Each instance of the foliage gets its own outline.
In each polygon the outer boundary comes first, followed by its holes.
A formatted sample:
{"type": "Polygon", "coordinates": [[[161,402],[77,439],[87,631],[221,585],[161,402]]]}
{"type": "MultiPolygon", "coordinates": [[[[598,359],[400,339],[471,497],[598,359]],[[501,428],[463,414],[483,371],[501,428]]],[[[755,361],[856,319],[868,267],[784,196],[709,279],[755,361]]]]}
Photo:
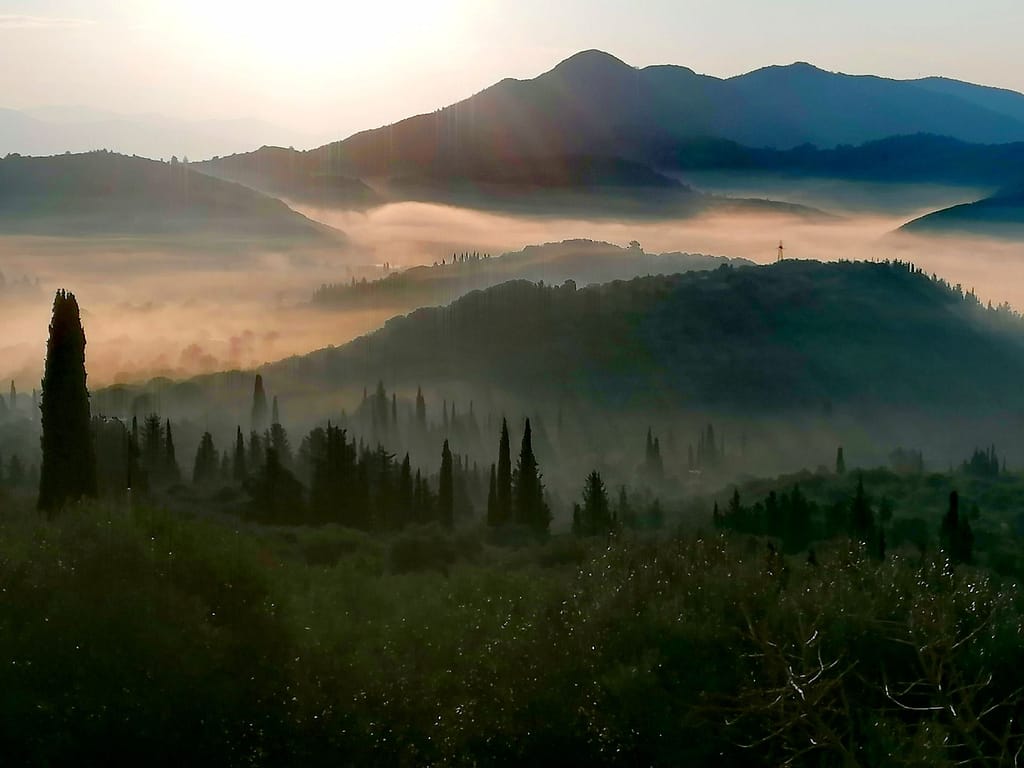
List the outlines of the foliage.
{"type": "Polygon", "coordinates": [[[1000,588],[981,572],[931,559],[913,562],[897,555],[880,564],[855,545],[826,545],[811,565],[728,535],[648,539],[625,534],[611,543],[560,537],[514,550],[493,549],[468,532],[452,536],[439,527],[415,528],[382,540],[331,526],[316,529],[232,528],[143,509],[84,507],[52,522],[9,508],[0,522],[4,558],[0,559],[0,655],[9,662],[0,696],[0,751],[14,764],[106,763],[258,765],[399,764],[478,765],[571,762],[594,765],[952,765],[968,759],[1006,765],[1021,743],[1015,714],[1023,703],[1016,687],[1022,600],[1015,588],[1000,588]]]}

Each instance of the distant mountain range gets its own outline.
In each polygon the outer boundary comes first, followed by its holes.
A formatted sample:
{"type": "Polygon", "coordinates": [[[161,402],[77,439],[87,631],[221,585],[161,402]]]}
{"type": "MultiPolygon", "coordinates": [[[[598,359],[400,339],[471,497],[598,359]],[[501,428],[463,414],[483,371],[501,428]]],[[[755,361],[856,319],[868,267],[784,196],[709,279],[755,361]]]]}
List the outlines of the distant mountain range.
{"type": "Polygon", "coordinates": [[[78,153],[104,149],[123,154],[134,154],[156,159],[187,158],[202,159],[259,147],[268,143],[309,147],[321,143],[314,137],[263,121],[250,119],[208,120],[182,120],[155,114],[122,114],[77,106],[50,106],[24,110],[0,109],[0,157],[13,153],[42,156],[71,152],[78,153]]]}
{"type": "Polygon", "coordinates": [[[345,242],[343,233],[309,219],[287,207],[283,202],[238,184],[226,182],[195,171],[188,164],[163,162],[102,152],[39,158],[13,156],[0,160],[0,230],[1,234],[201,237],[339,245],[345,242]]]}
{"type": "Polygon", "coordinates": [[[506,79],[457,104],[303,152],[269,147],[200,164],[204,172],[300,200],[349,206],[371,205],[386,199],[423,199],[515,205],[557,193],[537,204],[555,209],[573,205],[568,193],[604,194],[677,213],[688,209],[669,177],[692,169],[835,177],[845,179],[1003,186],[1024,176],[1024,94],[940,78],[904,81],[826,72],[804,63],[769,67],[726,80],[697,74],[683,67],[659,66],[636,69],[600,51],[585,51],[530,81],[506,79]]]}

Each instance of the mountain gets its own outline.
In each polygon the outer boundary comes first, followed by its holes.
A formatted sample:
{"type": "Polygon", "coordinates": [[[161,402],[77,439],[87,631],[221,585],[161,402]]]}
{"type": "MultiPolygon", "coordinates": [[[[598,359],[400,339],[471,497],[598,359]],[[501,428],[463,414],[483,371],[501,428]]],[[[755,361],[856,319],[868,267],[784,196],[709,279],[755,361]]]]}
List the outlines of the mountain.
{"type": "Polygon", "coordinates": [[[162,159],[191,157],[195,159],[222,155],[248,148],[254,149],[269,143],[309,147],[319,143],[315,137],[263,121],[245,118],[220,120],[182,120],[155,114],[126,115],[79,106],[54,105],[25,110],[0,109],[0,157],[10,153],[43,156],[68,152],[79,153],[101,149],[162,159]]]}
{"type": "Polygon", "coordinates": [[[39,158],[10,156],[0,161],[0,234],[81,235],[196,236],[237,239],[270,239],[280,242],[342,245],[344,234],[315,222],[288,208],[284,203],[243,186],[218,180],[197,172],[185,163],[167,163],[102,152],[39,158]]]}
{"type": "Polygon", "coordinates": [[[712,270],[724,264],[751,265],[747,260],[677,252],[658,254],[646,253],[637,242],[626,249],[609,243],[587,240],[571,240],[531,247],[494,257],[478,254],[455,254],[443,264],[414,267],[379,280],[324,285],[314,294],[313,303],[323,308],[348,309],[369,307],[405,311],[421,307],[448,303],[470,292],[513,280],[560,284],[568,280],[583,285],[631,278],[642,275],[679,273],[694,270],[712,270]]]}
{"type": "Polygon", "coordinates": [[[1024,241],[1024,183],[1004,188],[990,197],[973,202],[955,206],[931,213],[907,223],[897,231],[917,234],[957,234],[992,237],[1024,241]]]}
{"type": "MultiPolygon", "coordinates": [[[[786,149],[811,144],[825,148],[878,141],[897,135],[930,134],[976,144],[1024,142],[1024,95],[948,81],[904,81],[826,72],[804,63],[769,67],[727,80],[703,75],[679,66],[658,66],[636,69],[606,53],[586,50],[532,80],[504,80],[471,97],[431,114],[420,115],[308,151],[286,153],[270,148],[201,165],[204,171],[274,190],[299,178],[314,190],[320,178],[430,180],[507,180],[510,169],[525,168],[523,175],[532,180],[537,169],[566,158],[606,158],[652,166],[684,149],[692,142],[709,138],[744,146],[786,149]]],[[[599,174],[588,179],[589,185],[606,184],[599,174]]]]}
{"type": "Polygon", "coordinates": [[[396,389],[457,382],[480,391],[500,390],[518,398],[539,401],[571,395],[574,400],[612,407],[728,408],[733,413],[817,409],[825,402],[852,407],[884,407],[916,414],[930,409],[932,415],[960,410],[1022,408],[1024,399],[1016,383],[1024,373],[1024,335],[1021,322],[982,308],[974,298],[902,264],[783,262],[771,266],[730,268],[642,278],[577,289],[573,283],[546,287],[520,280],[469,294],[447,307],[422,309],[392,320],[380,331],[339,347],[267,367],[264,375],[280,382],[297,374],[304,388],[360,387],[382,378],[396,389]]]}
{"type": "Polygon", "coordinates": [[[823,177],[858,181],[907,182],[924,182],[965,185],[991,185],[996,189],[1019,176],[1024,165],[1024,142],[1001,144],[974,144],[935,134],[918,133],[891,137],[858,145],[822,149],[809,145],[783,150],[750,148],[726,139],[697,139],[680,142],[655,154],[652,161],[656,167],[678,171],[707,170],[772,173],[803,177],[823,177]]]}

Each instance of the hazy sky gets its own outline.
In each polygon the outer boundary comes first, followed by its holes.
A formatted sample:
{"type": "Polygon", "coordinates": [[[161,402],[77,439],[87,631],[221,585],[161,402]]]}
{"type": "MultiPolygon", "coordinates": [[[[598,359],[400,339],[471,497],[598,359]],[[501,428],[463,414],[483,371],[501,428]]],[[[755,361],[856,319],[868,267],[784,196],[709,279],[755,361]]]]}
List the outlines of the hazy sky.
{"type": "Polygon", "coordinates": [[[316,135],[343,136],[456,101],[506,76],[531,78],[578,50],[600,47],[637,66],[661,63],[683,64],[704,73],[727,77],[765,65],[805,60],[829,70],[910,77],[938,74],[1024,91],[1024,63],[1020,33],[1024,26],[1023,0],[856,0],[618,0],[440,0],[349,2],[234,0],[0,0],[0,107],[19,108],[72,103],[121,112],[156,112],[187,118],[257,117],[316,135]]]}

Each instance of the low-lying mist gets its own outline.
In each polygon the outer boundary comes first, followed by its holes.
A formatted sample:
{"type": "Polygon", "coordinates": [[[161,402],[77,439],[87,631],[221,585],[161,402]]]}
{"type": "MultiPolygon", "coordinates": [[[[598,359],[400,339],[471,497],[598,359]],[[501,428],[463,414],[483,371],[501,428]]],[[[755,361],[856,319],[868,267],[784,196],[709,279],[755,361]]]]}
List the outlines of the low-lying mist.
{"type": "MultiPolygon", "coordinates": [[[[0,269],[6,280],[0,288],[0,380],[13,379],[24,392],[39,384],[53,290],[61,286],[74,290],[84,310],[91,387],[163,376],[177,378],[224,369],[257,367],[262,363],[346,342],[381,325],[393,311],[385,308],[336,311],[313,309],[307,302],[320,283],[383,276],[383,263],[401,267],[434,263],[456,252],[477,251],[496,255],[532,244],[580,238],[623,244],[636,239],[648,253],[680,251],[746,258],[762,264],[774,261],[779,240],[784,241],[787,259],[906,259],[978,293],[981,300],[1024,307],[1024,244],[973,239],[893,236],[889,233],[924,209],[894,213],[847,213],[827,221],[772,214],[714,214],[683,220],[587,219],[501,214],[427,203],[397,203],[362,212],[300,208],[303,213],[347,232],[352,247],[345,251],[262,251],[257,248],[177,248],[170,242],[58,238],[0,237],[0,269]]],[[[586,285],[589,276],[580,273],[576,282],[586,285]]]]}

